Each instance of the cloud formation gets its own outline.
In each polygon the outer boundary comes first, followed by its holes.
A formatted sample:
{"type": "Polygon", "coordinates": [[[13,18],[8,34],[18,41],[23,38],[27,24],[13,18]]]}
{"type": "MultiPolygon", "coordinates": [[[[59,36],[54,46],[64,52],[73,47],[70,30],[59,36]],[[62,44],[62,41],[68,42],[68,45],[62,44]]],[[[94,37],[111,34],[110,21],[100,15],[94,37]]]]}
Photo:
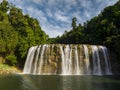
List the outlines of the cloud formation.
{"type": "Polygon", "coordinates": [[[18,7],[22,9],[25,14],[30,14],[30,16],[31,16],[38,19],[43,30],[51,37],[55,37],[55,36],[63,34],[65,30],[70,30],[71,28],[71,19],[76,16],[78,24],[79,23],[82,23],[86,21],[91,19],[93,17],[99,14],[103,8],[104,8],[109,5],[111,5],[118,1],[119,0],[7,0],[12,3],[18,7]]]}

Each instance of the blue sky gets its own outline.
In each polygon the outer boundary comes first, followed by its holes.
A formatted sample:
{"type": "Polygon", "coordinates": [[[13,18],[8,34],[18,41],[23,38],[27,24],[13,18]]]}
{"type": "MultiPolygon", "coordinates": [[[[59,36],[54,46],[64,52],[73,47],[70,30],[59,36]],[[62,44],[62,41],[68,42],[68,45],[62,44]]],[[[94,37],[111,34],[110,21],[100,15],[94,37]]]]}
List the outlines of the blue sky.
{"type": "MultiPolygon", "coordinates": [[[[85,22],[93,17],[97,15],[107,6],[112,5],[118,1],[119,0],[7,0],[12,3],[18,7],[22,9],[24,14],[29,14],[30,16],[38,19],[40,23],[40,25],[45,32],[51,37],[55,37],[63,34],[66,29],[67,31],[71,29],[71,21],[73,17],[76,17],[77,19],[77,23],[81,23],[85,22]]],[[[0,0],[1,1],[3,0],[0,0]]]]}

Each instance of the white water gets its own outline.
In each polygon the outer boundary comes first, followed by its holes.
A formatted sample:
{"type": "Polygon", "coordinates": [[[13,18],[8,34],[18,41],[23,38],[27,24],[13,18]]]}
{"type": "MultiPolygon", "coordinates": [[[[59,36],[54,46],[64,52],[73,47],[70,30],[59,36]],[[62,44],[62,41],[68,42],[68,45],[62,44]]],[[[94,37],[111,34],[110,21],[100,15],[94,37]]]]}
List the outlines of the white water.
{"type": "Polygon", "coordinates": [[[38,65],[38,59],[40,51],[41,45],[40,45],[37,50],[36,56],[35,59],[34,69],[33,73],[36,74],[37,70],[37,65],[38,67],[37,63],[38,65]]]}
{"type": "Polygon", "coordinates": [[[37,73],[41,74],[42,72],[41,73],[42,67],[42,65],[44,61],[43,58],[43,56],[46,45],[43,45],[42,50],[40,57],[39,64],[39,68],[38,66],[39,72],[37,73]]]}
{"type": "Polygon", "coordinates": [[[63,47],[61,45],[60,48],[62,61],[62,67],[61,65],[62,69],[62,72],[60,72],[64,75],[68,75],[72,74],[72,50],[69,45],[66,45],[66,46],[63,51],[63,47]]]}
{"type": "Polygon", "coordinates": [[[62,48],[64,47],[60,46],[61,53],[63,53],[61,55],[62,59],[61,57],[62,61],[62,67],[61,65],[62,70],[62,74],[66,74],[66,68],[65,59],[64,52],[62,48]]]}
{"type": "Polygon", "coordinates": [[[92,51],[93,63],[93,74],[96,75],[102,75],[101,68],[100,60],[98,47],[96,46],[90,46],[92,47],[92,51]]]}
{"type": "Polygon", "coordinates": [[[102,50],[104,56],[105,62],[105,66],[106,64],[105,69],[105,73],[108,74],[112,74],[110,64],[108,53],[107,48],[103,46],[100,46],[100,47],[102,50]]]}
{"type": "Polygon", "coordinates": [[[87,75],[108,75],[112,74],[110,64],[108,52],[106,47],[102,46],[88,45],[64,45],[61,44],[57,45],[41,45],[38,47],[36,46],[29,49],[25,64],[24,68],[23,73],[28,74],[54,74],[71,75],[82,75],[80,74],[87,75]],[[103,65],[105,66],[102,66],[103,65]]]}
{"type": "Polygon", "coordinates": [[[77,46],[75,46],[75,58],[76,64],[75,69],[76,67],[76,73],[74,74],[79,75],[80,75],[80,69],[79,64],[78,53],[77,46]]]}
{"type": "Polygon", "coordinates": [[[25,64],[23,72],[27,74],[30,74],[32,66],[32,62],[34,58],[35,52],[37,48],[37,46],[33,47],[31,47],[28,52],[27,58],[25,64]]]}
{"type": "Polygon", "coordinates": [[[90,64],[89,60],[89,56],[88,47],[85,45],[83,45],[84,47],[85,59],[86,66],[86,70],[87,72],[85,73],[90,74],[89,64],[90,64]]]}

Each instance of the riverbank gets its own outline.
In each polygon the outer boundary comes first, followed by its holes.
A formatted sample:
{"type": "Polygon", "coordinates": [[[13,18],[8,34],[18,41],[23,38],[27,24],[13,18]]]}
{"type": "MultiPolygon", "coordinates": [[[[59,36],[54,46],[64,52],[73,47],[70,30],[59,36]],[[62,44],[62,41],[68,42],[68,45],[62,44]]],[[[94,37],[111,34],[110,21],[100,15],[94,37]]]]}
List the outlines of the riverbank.
{"type": "Polygon", "coordinates": [[[22,71],[16,67],[7,65],[5,64],[0,63],[0,75],[7,74],[12,74],[21,73],[22,71]]]}

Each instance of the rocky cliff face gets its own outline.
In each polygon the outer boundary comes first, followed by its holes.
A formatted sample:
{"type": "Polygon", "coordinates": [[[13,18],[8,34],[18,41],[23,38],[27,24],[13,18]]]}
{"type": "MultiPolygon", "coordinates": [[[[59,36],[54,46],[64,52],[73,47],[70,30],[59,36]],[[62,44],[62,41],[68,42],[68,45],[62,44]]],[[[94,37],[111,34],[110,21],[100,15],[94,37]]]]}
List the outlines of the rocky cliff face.
{"type": "Polygon", "coordinates": [[[120,55],[119,58],[117,54],[114,50],[110,49],[109,48],[109,53],[111,65],[111,67],[113,74],[118,75],[120,75],[120,55]]]}

